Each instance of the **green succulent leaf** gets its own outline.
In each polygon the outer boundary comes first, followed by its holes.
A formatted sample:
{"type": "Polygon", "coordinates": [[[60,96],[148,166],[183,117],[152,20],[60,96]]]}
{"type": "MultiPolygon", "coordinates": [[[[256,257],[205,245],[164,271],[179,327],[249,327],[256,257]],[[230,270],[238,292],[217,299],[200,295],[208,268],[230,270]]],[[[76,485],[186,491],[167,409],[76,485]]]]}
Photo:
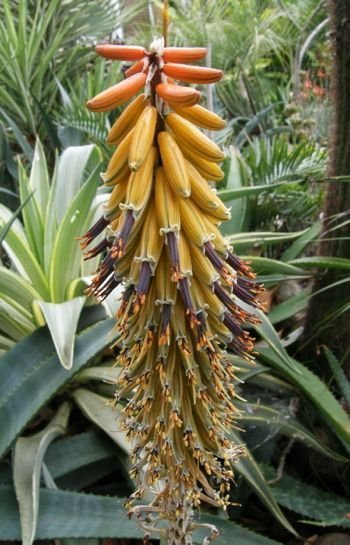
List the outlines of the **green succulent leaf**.
{"type": "Polygon", "coordinates": [[[84,233],[84,229],[89,221],[91,206],[97,187],[99,181],[96,175],[98,164],[92,172],[71,203],[60,224],[57,234],[55,238],[50,261],[49,274],[50,295],[52,302],[58,303],[65,301],[66,293],[70,281],[80,276],[81,255],[79,249],[76,238],[84,233]]]}
{"type": "Polygon", "coordinates": [[[94,462],[116,457],[117,449],[116,445],[112,442],[106,434],[98,429],[63,438],[51,444],[45,454],[45,463],[51,475],[54,479],[58,479],[63,476],[72,472],[78,468],[92,464],[94,462]]]}
{"type": "Polygon", "coordinates": [[[11,228],[23,209],[32,197],[34,193],[31,193],[24,201],[15,211],[5,224],[1,225],[0,230],[0,243],[1,245],[11,228]]]}
{"type": "Polygon", "coordinates": [[[92,380],[97,381],[102,381],[107,382],[112,384],[116,384],[121,370],[120,367],[110,366],[101,366],[97,367],[90,367],[82,371],[77,378],[79,383],[83,383],[88,382],[92,380]]]}
{"type": "Polygon", "coordinates": [[[269,319],[272,324],[274,324],[290,318],[294,316],[305,308],[308,303],[311,293],[311,287],[302,290],[298,293],[285,301],[273,307],[269,315],[269,319]]]}
{"type": "MultiPolygon", "coordinates": [[[[232,200],[239,199],[243,197],[247,197],[259,195],[263,193],[267,193],[272,192],[286,184],[286,180],[282,181],[276,182],[275,183],[258,185],[251,186],[234,189],[229,189],[219,190],[218,194],[220,198],[223,202],[227,202],[232,200]]],[[[302,180],[294,180],[288,183],[296,184],[300,184],[302,180]]]]}
{"type": "MultiPolygon", "coordinates": [[[[43,263],[43,248],[44,234],[43,217],[36,198],[35,191],[34,192],[33,197],[29,200],[27,205],[23,209],[22,215],[26,234],[32,251],[41,267],[43,263]]],[[[21,202],[25,202],[33,192],[33,188],[31,186],[25,170],[22,164],[19,162],[19,185],[21,202]]]]}
{"type": "Polygon", "coordinates": [[[315,374],[303,365],[288,355],[281,341],[271,323],[266,315],[260,311],[256,312],[261,321],[260,325],[254,326],[254,328],[264,340],[268,346],[257,345],[261,359],[269,364],[294,383],[304,394],[307,398],[311,400],[320,413],[343,443],[346,449],[349,450],[350,438],[350,419],[344,410],[328,388],[315,374]]]}
{"type": "Polygon", "coordinates": [[[328,347],[324,346],[323,349],[334,377],[337,383],[338,387],[345,399],[348,405],[350,405],[350,382],[343,369],[341,362],[337,359],[333,353],[328,347]]]}
{"type": "Polygon", "coordinates": [[[292,265],[296,265],[297,267],[308,268],[325,268],[329,269],[350,270],[350,259],[343,258],[339,257],[331,257],[317,256],[315,257],[304,257],[292,260],[290,263],[292,265]]]}
{"type": "Polygon", "coordinates": [[[292,264],[286,263],[273,259],[265,257],[249,256],[242,256],[242,260],[243,259],[250,261],[255,272],[259,274],[265,274],[269,273],[274,274],[282,274],[292,276],[304,276],[310,273],[307,273],[301,268],[292,264]]]}
{"type": "MultiPolygon", "coordinates": [[[[279,504],[311,520],[308,521],[302,521],[311,524],[316,520],[323,526],[338,526],[346,528],[350,528],[350,520],[344,517],[349,513],[349,503],[346,499],[331,493],[327,492],[287,475],[283,475],[281,479],[271,484],[271,488],[275,497],[279,504]]],[[[268,479],[272,479],[276,476],[276,472],[273,468],[263,465],[262,470],[264,474],[268,479]]]]}
{"type": "MultiPolygon", "coordinates": [[[[13,224],[11,229],[7,233],[3,245],[11,260],[21,275],[26,279],[30,281],[42,298],[48,298],[48,284],[42,269],[36,257],[31,250],[29,246],[29,242],[24,233],[21,224],[16,220],[13,224]]],[[[6,224],[13,214],[5,207],[0,204],[0,226],[6,224]]]]}
{"type": "MultiPolygon", "coordinates": [[[[256,461],[248,449],[246,449],[245,455],[237,462],[233,463],[233,468],[242,475],[248,482],[254,491],[269,510],[284,527],[291,533],[297,536],[298,534],[290,524],[280,509],[267,482],[256,461]]],[[[241,444],[244,442],[238,433],[231,430],[230,435],[236,444],[241,444]]]]}
{"type": "Polygon", "coordinates": [[[50,186],[46,159],[42,144],[37,136],[29,180],[29,185],[35,193],[35,198],[42,220],[45,218],[46,211],[49,198],[50,186]]]}
{"type": "Polygon", "coordinates": [[[13,300],[29,312],[31,312],[33,300],[40,299],[40,295],[30,283],[25,279],[11,270],[4,267],[0,267],[0,292],[13,300]]]}
{"type": "Polygon", "coordinates": [[[130,453],[131,449],[130,442],[127,440],[125,431],[120,431],[118,423],[118,419],[120,415],[120,408],[118,405],[114,407],[112,405],[112,400],[106,398],[100,395],[94,393],[84,388],[79,388],[73,392],[72,397],[75,402],[86,416],[99,427],[126,453],[130,453]]]}
{"type": "Polygon", "coordinates": [[[322,221],[316,221],[312,226],[307,229],[304,233],[285,250],[281,257],[281,261],[288,262],[297,258],[308,245],[318,237],[321,232],[322,228],[322,221]]]}
{"type": "MultiPolygon", "coordinates": [[[[144,534],[134,519],[129,520],[123,506],[124,500],[119,498],[93,495],[68,491],[40,489],[40,517],[38,523],[36,535],[37,539],[88,538],[142,538],[144,534]]],[[[241,545],[281,545],[281,543],[259,535],[232,522],[210,515],[202,514],[198,523],[215,525],[221,534],[216,540],[217,545],[231,545],[234,540],[241,545]]],[[[20,530],[19,517],[14,492],[10,486],[0,486],[0,518],[2,522],[2,539],[9,540],[20,540],[20,530]]],[[[194,544],[202,545],[203,539],[211,532],[206,528],[201,528],[194,533],[194,544]]]]}
{"type": "Polygon", "coordinates": [[[23,545],[31,545],[35,538],[35,534],[38,520],[39,508],[39,496],[40,478],[43,458],[46,450],[50,443],[58,436],[66,433],[71,406],[67,401],[60,408],[55,416],[46,428],[40,432],[32,436],[19,438],[16,442],[14,449],[14,458],[13,467],[14,485],[20,513],[22,541],[23,545]]]}
{"type": "Polygon", "coordinates": [[[240,198],[244,195],[237,197],[237,193],[244,190],[247,182],[247,174],[245,168],[244,162],[237,149],[231,146],[229,150],[228,161],[228,171],[226,181],[226,189],[219,192],[220,197],[231,210],[231,219],[223,223],[221,227],[223,234],[228,234],[236,232],[242,232],[247,208],[247,202],[245,198],[240,198]],[[235,195],[231,198],[232,194],[235,195]]]}
{"type": "Polygon", "coordinates": [[[347,462],[347,458],[337,453],[327,446],[295,418],[291,417],[291,415],[262,404],[245,403],[242,408],[243,412],[240,418],[240,422],[247,425],[252,424],[274,430],[277,433],[283,434],[300,442],[327,457],[340,462],[347,462]]]}
{"type": "Polygon", "coordinates": [[[78,297],[62,303],[52,303],[41,301],[38,302],[44,316],[47,325],[51,334],[57,353],[60,362],[63,367],[68,370],[72,368],[73,361],[75,337],[77,326],[83,306],[87,297],[78,297]]]}
{"type": "Polygon", "coordinates": [[[68,372],[60,365],[48,328],[41,328],[19,342],[0,359],[0,456],[3,455],[21,431],[43,405],[66,383],[105,348],[115,340],[112,331],[114,319],[102,320],[100,311],[92,307],[83,312],[80,328],[85,327],[83,331],[77,335],[75,344],[73,366],[68,372]]]}

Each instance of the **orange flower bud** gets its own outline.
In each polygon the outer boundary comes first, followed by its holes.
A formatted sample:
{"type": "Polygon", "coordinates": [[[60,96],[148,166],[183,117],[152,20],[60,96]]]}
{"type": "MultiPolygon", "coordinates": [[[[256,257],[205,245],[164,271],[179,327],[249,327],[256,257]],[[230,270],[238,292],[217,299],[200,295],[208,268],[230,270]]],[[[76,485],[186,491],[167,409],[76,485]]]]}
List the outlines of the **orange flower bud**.
{"type": "Polygon", "coordinates": [[[142,59],[146,55],[146,51],[143,47],[135,46],[116,45],[106,44],[101,44],[96,46],[96,52],[101,56],[105,58],[110,59],[124,61],[137,61],[142,59]]]}

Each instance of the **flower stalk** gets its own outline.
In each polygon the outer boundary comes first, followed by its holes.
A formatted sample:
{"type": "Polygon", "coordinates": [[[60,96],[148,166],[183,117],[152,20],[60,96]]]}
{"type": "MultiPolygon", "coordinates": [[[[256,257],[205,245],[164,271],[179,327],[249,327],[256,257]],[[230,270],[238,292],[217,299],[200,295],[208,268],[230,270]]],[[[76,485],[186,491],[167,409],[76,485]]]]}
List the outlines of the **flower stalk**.
{"type": "MultiPolygon", "coordinates": [[[[124,81],[104,91],[86,104],[93,111],[103,111],[114,108],[136,96],[111,128],[106,141],[117,147],[102,178],[106,185],[113,188],[102,217],[81,240],[84,248],[106,227],[105,239],[86,253],[86,259],[104,251],[105,255],[88,292],[103,299],[121,282],[125,286],[116,322],[122,338],[118,364],[122,366],[116,400],[126,400],[121,421],[133,446],[131,475],[138,485],[129,502],[130,512],[136,515],[146,533],[156,532],[171,545],[190,544],[194,528],[193,511],[202,501],[227,508],[233,463],[242,455],[243,447],[230,442],[229,431],[240,414],[234,404],[235,368],[225,352],[229,350],[248,361],[253,361],[253,340],[243,326],[244,322],[255,322],[255,317],[241,307],[241,302],[259,307],[257,296],[261,288],[256,284],[248,263],[233,254],[219,230],[220,223],[230,218],[230,214],[208,183],[224,177],[219,165],[225,155],[200,129],[221,130],[225,124],[221,118],[199,105],[200,91],[180,85],[177,81],[205,84],[220,80],[222,71],[189,64],[205,57],[205,48],[167,48],[161,39],[152,42],[149,52],[140,47],[101,45],[96,48],[98,54],[111,59],[134,61],[124,81]],[[148,505],[138,505],[136,500],[153,497],[148,505]]],[[[209,541],[215,537],[216,529],[210,528],[209,541]]]]}

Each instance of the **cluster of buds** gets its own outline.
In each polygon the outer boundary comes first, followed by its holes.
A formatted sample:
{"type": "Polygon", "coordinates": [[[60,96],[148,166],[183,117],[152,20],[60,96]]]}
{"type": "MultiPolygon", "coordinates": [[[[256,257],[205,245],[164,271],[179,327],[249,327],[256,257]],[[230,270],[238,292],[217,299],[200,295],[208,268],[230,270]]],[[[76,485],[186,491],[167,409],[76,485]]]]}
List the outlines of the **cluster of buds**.
{"type": "Polygon", "coordinates": [[[110,110],[133,98],[111,129],[107,139],[116,149],[102,178],[106,186],[113,188],[101,219],[82,238],[83,248],[107,228],[105,238],[87,253],[87,258],[106,253],[89,289],[92,295],[103,299],[121,282],[125,289],[116,320],[121,336],[118,363],[122,368],[118,383],[117,399],[126,399],[121,422],[133,445],[131,474],[138,486],[129,503],[146,530],[156,528],[172,544],[189,543],[193,528],[192,511],[203,500],[217,506],[227,506],[232,470],[231,465],[242,453],[242,447],[231,443],[228,432],[238,416],[234,403],[234,367],[227,350],[247,360],[252,361],[253,340],[241,324],[255,321],[242,302],[256,307],[259,290],[248,264],[232,253],[217,227],[231,215],[208,183],[222,179],[223,173],[218,165],[225,155],[200,129],[219,130],[226,125],[220,117],[199,105],[200,92],[194,88],[177,84],[175,80],[191,83],[213,83],[222,77],[222,71],[188,64],[205,57],[206,48],[186,48],[164,47],[163,39],[153,41],[149,51],[137,46],[99,45],[96,52],[106,58],[135,62],[125,73],[125,79],[87,102],[88,109],[99,112],[110,110]],[[135,506],[133,502],[151,491],[155,494],[150,506],[135,506]]]}

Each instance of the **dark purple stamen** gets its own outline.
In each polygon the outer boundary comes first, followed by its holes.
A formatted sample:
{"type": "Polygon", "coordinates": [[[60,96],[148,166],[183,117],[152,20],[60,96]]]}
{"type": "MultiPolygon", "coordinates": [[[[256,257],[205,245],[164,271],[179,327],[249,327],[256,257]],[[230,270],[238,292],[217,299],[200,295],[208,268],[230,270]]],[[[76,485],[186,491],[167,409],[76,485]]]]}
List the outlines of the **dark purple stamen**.
{"type": "Polygon", "coordinates": [[[170,232],[166,234],[167,240],[171,265],[172,273],[172,279],[177,282],[181,276],[180,269],[180,261],[178,248],[178,244],[176,236],[174,232],[170,232]]]}
{"type": "Polygon", "coordinates": [[[84,248],[90,244],[94,238],[95,238],[108,226],[110,222],[111,221],[107,220],[103,215],[87,232],[84,236],[80,238],[80,244],[82,248],[84,248]]]}
{"type": "Polygon", "coordinates": [[[116,279],[114,274],[112,274],[103,285],[98,287],[95,291],[95,296],[98,297],[101,302],[107,298],[120,283],[120,281],[116,279]]]}
{"type": "Polygon", "coordinates": [[[111,242],[107,239],[105,237],[102,241],[89,251],[84,254],[84,260],[87,260],[95,257],[104,251],[111,246],[111,242]]]}
{"type": "Polygon", "coordinates": [[[218,282],[214,282],[213,285],[215,294],[219,299],[226,307],[227,309],[231,310],[235,308],[235,304],[233,300],[231,299],[230,295],[218,282]]]}
{"type": "Polygon", "coordinates": [[[180,291],[183,302],[186,309],[186,313],[189,317],[191,329],[195,325],[200,324],[196,316],[196,312],[193,305],[190,293],[188,280],[187,277],[179,278],[179,283],[180,291]]]}
{"type": "Polygon", "coordinates": [[[144,261],[141,265],[139,281],[135,289],[136,295],[134,302],[134,310],[137,311],[144,302],[149,289],[151,278],[151,271],[150,262],[144,261]]]}
{"type": "Polygon", "coordinates": [[[114,259],[120,258],[123,255],[127,240],[129,236],[133,226],[135,220],[133,214],[133,210],[127,210],[126,217],[122,227],[113,244],[111,250],[111,254],[114,259]]]}
{"type": "Polygon", "coordinates": [[[165,303],[162,307],[161,316],[161,320],[160,329],[162,333],[166,330],[170,322],[171,318],[171,304],[169,303],[165,303]]]}
{"type": "Polygon", "coordinates": [[[226,261],[237,273],[246,275],[251,277],[253,279],[254,275],[251,271],[249,266],[242,260],[237,256],[233,254],[230,252],[227,253],[226,261]]]}
{"type": "Polygon", "coordinates": [[[259,302],[256,299],[256,292],[254,293],[248,289],[246,289],[246,286],[241,283],[238,282],[239,279],[237,279],[237,284],[235,284],[233,290],[235,295],[244,302],[251,305],[256,307],[259,306],[259,302]]]}
{"type": "Polygon", "coordinates": [[[216,252],[213,246],[210,242],[208,242],[204,244],[205,252],[205,254],[209,259],[212,264],[216,270],[221,271],[224,267],[223,261],[220,258],[216,252]]]}
{"type": "Polygon", "coordinates": [[[244,332],[238,324],[233,318],[233,316],[228,313],[225,313],[224,316],[223,322],[224,324],[235,336],[240,337],[244,336],[244,332]]]}

